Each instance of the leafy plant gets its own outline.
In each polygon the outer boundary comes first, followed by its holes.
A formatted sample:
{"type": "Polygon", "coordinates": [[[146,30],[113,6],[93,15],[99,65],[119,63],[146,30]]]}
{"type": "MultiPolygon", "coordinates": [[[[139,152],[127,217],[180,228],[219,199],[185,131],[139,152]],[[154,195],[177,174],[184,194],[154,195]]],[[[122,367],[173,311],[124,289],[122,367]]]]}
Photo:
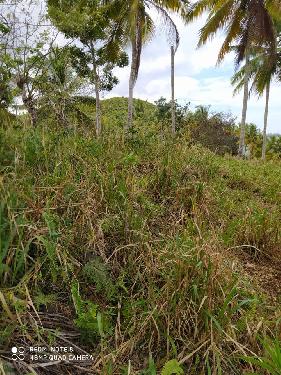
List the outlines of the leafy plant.
{"type": "Polygon", "coordinates": [[[168,361],[163,368],[161,372],[161,375],[171,375],[175,374],[177,375],[184,374],[184,372],[182,368],[177,360],[173,359],[173,360],[168,361]]]}
{"type": "Polygon", "coordinates": [[[79,289],[79,285],[76,281],[71,287],[72,297],[74,304],[77,316],[75,320],[75,325],[81,330],[83,338],[87,341],[94,342],[98,341],[98,339],[102,339],[111,332],[111,328],[108,316],[104,314],[99,311],[99,306],[88,300],[83,300],[80,295],[79,289]]]}

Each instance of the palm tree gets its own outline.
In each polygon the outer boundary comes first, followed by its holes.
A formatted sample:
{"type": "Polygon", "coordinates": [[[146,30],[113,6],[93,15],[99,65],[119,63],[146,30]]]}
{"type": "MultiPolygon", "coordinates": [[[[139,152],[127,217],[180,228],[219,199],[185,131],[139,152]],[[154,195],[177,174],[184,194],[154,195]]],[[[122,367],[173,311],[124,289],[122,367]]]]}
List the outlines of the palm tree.
{"type": "Polygon", "coordinates": [[[150,8],[156,10],[163,20],[165,25],[171,46],[177,48],[179,41],[179,36],[177,28],[174,22],[168,12],[173,11],[183,15],[186,4],[186,0],[131,0],[127,1],[121,0],[109,0],[105,2],[111,5],[113,17],[116,21],[116,24],[112,34],[112,40],[118,38],[122,38],[125,43],[130,43],[132,49],[131,62],[131,68],[129,82],[128,116],[128,120],[125,129],[126,132],[132,128],[133,118],[133,95],[134,89],[138,76],[143,45],[152,37],[155,27],[154,21],[149,13],[150,8]]]}
{"type": "Polygon", "coordinates": [[[247,110],[248,106],[249,94],[249,67],[250,61],[249,56],[249,52],[247,52],[245,58],[245,64],[244,85],[243,101],[242,110],[242,116],[240,126],[239,148],[239,154],[243,156],[244,154],[245,156],[245,138],[246,128],[245,130],[246,124],[247,110]]]}
{"type": "Polygon", "coordinates": [[[176,132],[176,116],[175,97],[175,84],[174,80],[175,76],[175,65],[174,61],[175,53],[175,49],[173,45],[171,48],[171,83],[172,101],[171,105],[172,119],[172,134],[174,135],[176,132]]]}
{"type": "MultiPolygon", "coordinates": [[[[280,68],[281,62],[281,41],[279,35],[281,30],[280,26],[276,26],[276,47],[275,56],[272,62],[272,51],[265,47],[252,49],[251,53],[252,53],[251,60],[248,59],[246,63],[232,78],[232,84],[236,86],[234,92],[237,93],[242,87],[247,82],[247,96],[249,91],[248,87],[250,79],[252,81],[251,90],[256,93],[259,97],[265,92],[265,102],[264,121],[263,134],[262,155],[262,159],[265,160],[266,154],[267,132],[269,105],[270,88],[272,79],[281,74],[280,68]]],[[[245,96],[245,89],[244,91],[244,98],[245,96]]]]}
{"type": "MultiPolygon", "coordinates": [[[[218,31],[222,29],[226,31],[226,36],[219,53],[218,60],[218,64],[222,61],[226,54],[233,50],[232,45],[236,43],[236,62],[237,66],[244,58],[247,66],[249,62],[249,50],[254,46],[266,46],[270,57],[269,61],[274,65],[274,61],[276,48],[276,41],[273,17],[281,18],[281,5],[279,0],[199,0],[190,6],[187,15],[187,20],[192,21],[207,11],[209,15],[206,23],[200,31],[200,36],[198,46],[205,44],[207,40],[213,37],[218,31]]],[[[242,116],[240,131],[239,154],[243,155],[245,147],[245,129],[247,108],[248,96],[248,76],[246,68],[244,79],[244,92],[242,116]]]]}
{"type": "Polygon", "coordinates": [[[265,160],[266,156],[266,152],[267,136],[267,132],[268,116],[269,102],[270,86],[270,82],[269,80],[266,86],[266,101],[264,115],[264,122],[263,135],[262,154],[262,160],[265,160]]]}
{"type": "Polygon", "coordinates": [[[250,53],[247,54],[245,65],[240,68],[232,77],[231,82],[235,87],[234,94],[238,93],[243,87],[244,90],[243,99],[242,120],[240,124],[240,130],[239,151],[240,155],[245,155],[245,136],[247,104],[249,98],[250,92],[254,92],[260,97],[263,93],[266,89],[266,100],[264,116],[263,144],[262,149],[262,158],[265,158],[266,137],[266,133],[268,118],[268,112],[269,98],[270,84],[271,76],[267,76],[267,80],[263,86],[259,81],[258,76],[261,69],[265,69],[266,63],[265,59],[266,59],[265,51],[262,52],[252,51],[251,58],[249,57],[250,53]],[[252,81],[251,87],[249,89],[250,81],[252,81]]]}
{"type": "Polygon", "coordinates": [[[226,36],[221,48],[218,58],[218,62],[221,62],[225,55],[232,50],[232,45],[235,44],[238,46],[236,57],[239,64],[245,57],[247,49],[252,45],[261,46],[265,44],[271,47],[273,54],[275,50],[275,33],[273,17],[276,19],[281,19],[281,5],[279,0],[199,0],[190,6],[186,16],[187,21],[191,21],[200,16],[207,11],[209,14],[206,24],[201,28],[198,46],[205,44],[207,40],[212,38],[219,30],[226,29],[226,36]]]}

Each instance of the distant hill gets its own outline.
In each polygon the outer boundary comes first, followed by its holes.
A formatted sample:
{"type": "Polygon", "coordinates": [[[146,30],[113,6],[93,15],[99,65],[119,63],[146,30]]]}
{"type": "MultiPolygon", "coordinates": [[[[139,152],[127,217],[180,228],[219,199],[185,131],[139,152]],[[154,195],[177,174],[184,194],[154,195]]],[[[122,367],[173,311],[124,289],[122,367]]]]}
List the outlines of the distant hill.
{"type": "MultiPolygon", "coordinates": [[[[105,99],[101,101],[102,116],[105,124],[123,126],[124,124],[124,120],[126,121],[128,109],[128,99],[125,97],[113,97],[115,98],[105,99]]],[[[147,123],[152,121],[154,116],[155,116],[156,106],[150,102],[139,99],[134,99],[134,118],[136,122],[141,119],[143,124],[147,124],[147,123]]],[[[84,98],[77,99],[77,103],[79,108],[85,115],[90,116],[94,121],[95,113],[95,99],[93,98],[91,102],[88,97],[86,101],[84,98]]]]}
{"type": "MultiPolygon", "coordinates": [[[[70,123],[85,126],[92,127],[95,122],[95,98],[90,96],[76,96],[70,99],[72,100],[66,105],[65,110],[70,123]]],[[[102,120],[104,126],[109,127],[114,127],[118,126],[123,127],[125,121],[127,121],[128,103],[128,99],[125,97],[115,97],[113,98],[101,100],[102,120]]],[[[155,116],[156,107],[154,104],[138,99],[134,99],[134,120],[136,125],[146,125],[156,119],[155,116]]],[[[51,124],[55,119],[53,118],[55,115],[54,111],[50,111],[49,106],[44,105],[38,110],[39,123],[45,123],[48,118],[51,124]]]]}
{"type": "MultiPolygon", "coordinates": [[[[115,98],[106,99],[102,100],[102,106],[103,110],[113,112],[124,112],[125,116],[127,114],[128,106],[128,98],[124,97],[113,97],[115,98]]],[[[143,114],[148,113],[155,111],[156,106],[150,102],[139,99],[134,99],[134,108],[136,117],[142,116],[143,114]]]]}

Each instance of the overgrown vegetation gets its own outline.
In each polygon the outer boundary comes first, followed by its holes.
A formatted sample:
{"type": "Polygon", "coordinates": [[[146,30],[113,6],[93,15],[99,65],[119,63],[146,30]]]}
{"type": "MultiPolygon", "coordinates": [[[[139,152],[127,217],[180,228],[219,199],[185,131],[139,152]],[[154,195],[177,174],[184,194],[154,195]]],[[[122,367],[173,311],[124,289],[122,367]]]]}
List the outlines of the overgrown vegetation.
{"type": "Polygon", "coordinates": [[[3,369],[13,365],[20,374],[29,373],[31,368],[27,361],[9,363],[11,346],[56,345],[76,345],[94,356],[91,363],[63,363],[52,366],[32,369],[37,373],[81,373],[81,366],[95,374],[239,374],[260,371],[268,361],[278,374],[278,334],[280,327],[280,164],[269,161],[263,164],[219,156],[190,141],[189,135],[185,133],[173,140],[154,131],[136,134],[127,142],[123,143],[121,131],[95,141],[92,132],[81,129],[74,131],[22,128],[7,127],[0,135],[1,193],[1,259],[0,263],[1,337],[3,369]]]}
{"type": "Polygon", "coordinates": [[[0,374],[39,374],[166,375],[179,374],[200,375],[281,374],[280,326],[281,322],[281,253],[280,136],[267,135],[270,90],[272,79],[281,80],[280,41],[280,0],[248,0],[199,0],[194,3],[183,0],[107,0],[0,1],[0,348],[0,374]],[[231,114],[213,112],[204,103],[192,110],[189,104],[182,106],[175,100],[175,58],[180,36],[172,11],[187,24],[207,12],[206,24],[200,29],[199,45],[203,45],[218,32],[226,31],[217,62],[234,51],[237,71],[232,80],[236,91],[244,90],[241,122],[237,123],[231,114]],[[133,98],[143,47],[155,34],[157,15],[162,19],[171,53],[171,103],[162,97],[154,104],[133,98]],[[246,123],[248,98],[251,90],[259,95],[266,93],[263,135],[254,124],[246,123]],[[99,99],[103,92],[112,90],[118,82],[114,68],[128,66],[127,46],[131,48],[128,98],[99,99]]]}
{"type": "MultiPolygon", "coordinates": [[[[176,116],[177,132],[180,137],[182,133],[188,133],[191,140],[200,144],[221,155],[226,154],[237,155],[238,151],[239,127],[235,119],[230,113],[214,112],[210,106],[197,106],[193,111],[189,104],[183,105],[176,103],[176,116]]],[[[134,101],[134,127],[131,131],[132,134],[146,134],[158,132],[160,136],[168,135],[170,131],[171,117],[171,103],[162,97],[153,104],[149,102],[136,99],[134,101]]],[[[95,99],[90,97],[72,97],[64,109],[65,130],[86,129],[91,130],[95,119],[95,99]]],[[[127,112],[127,98],[118,97],[100,101],[103,114],[102,119],[103,126],[102,130],[105,134],[120,133],[120,129],[124,126],[124,122],[127,112]]],[[[246,132],[247,158],[260,158],[262,153],[262,132],[253,124],[246,124],[246,132]]],[[[38,126],[44,126],[48,125],[51,128],[57,127],[61,128],[64,123],[58,123],[56,113],[49,111],[47,106],[42,106],[38,114],[38,126]]],[[[280,139],[280,135],[268,135],[267,144],[267,159],[280,159],[281,155],[280,139]]]]}

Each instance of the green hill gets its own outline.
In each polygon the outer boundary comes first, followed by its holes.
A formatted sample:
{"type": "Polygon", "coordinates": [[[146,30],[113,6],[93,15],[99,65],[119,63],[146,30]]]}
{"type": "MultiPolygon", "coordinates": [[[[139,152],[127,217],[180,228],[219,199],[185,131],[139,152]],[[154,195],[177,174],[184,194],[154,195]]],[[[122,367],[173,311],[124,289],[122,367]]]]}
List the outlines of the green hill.
{"type": "MultiPolygon", "coordinates": [[[[65,113],[69,123],[73,125],[75,124],[79,127],[83,127],[87,126],[91,128],[95,126],[95,99],[92,97],[83,97],[72,97],[65,109],[65,113]]],[[[101,101],[101,105],[103,124],[104,130],[122,127],[127,118],[128,103],[128,99],[124,97],[114,97],[116,98],[105,99],[101,101]]],[[[136,126],[155,122],[155,116],[156,106],[146,101],[139,99],[134,99],[134,117],[136,126]]],[[[43,107],[39,109],[39,118],[41,124],[46,124],[47,121],[51,124],[56,122],[55,113],[51,111],[49,107],[43,107]]]]}
{"type": "MultiPolygon", "coordinates": [[[[102,101],[102,108],[105,113],[109,112],[108,111],[113,113],[117,113],[117,117],[120,117],[122,114],[125,119],[127,114],[128,108],[128,98],[124,97],[116,97],[114,98],[106,99],[102,101]]],[[[149,115],[155,111],[155,105],[147,101],[146,101],[139,99],[134,99],[134,109],[136,118],[142,117],[144,115],[149,115]]]]}
{"type": "MultiPolygon", "coordinates": [[[[10,347],[41,345],[73,346],[76,353],[91,353],[93,361],[61,363],[51,367],[57,373],[82,373],[83,368],[93,374],[203,374],[241,374],[252,370],[243,357],[254,354],[261,357],[269,353],[258,337],[270,335],[272,340],[280,327],[281,252],[280,245],[281,183],[280,162],[260,163],[219,156],[182,138],[160,140],[158,136],[123,143],[114,136],[95,140],[92,134],[74,134],[55,131],[10,128],[0,131],[0,185],[1,189],[0,224],[0,307],[0,343],[4,348],[5,366],[9,368],[10,347]]],[[[126,112],[126,99],[104,100],[102,108],[111,115],[122,107],[126,112]]],[[[140,101],[139,111],[152,111],[154,106],[140,101]]],[[[27,358],[20,366],[21,375],[30,371],[27,358]]],[[[271,340],[270,348],[281,345],[271,340]]],[[[39,368],[45,375],[49,369],[39,368]]]]}

